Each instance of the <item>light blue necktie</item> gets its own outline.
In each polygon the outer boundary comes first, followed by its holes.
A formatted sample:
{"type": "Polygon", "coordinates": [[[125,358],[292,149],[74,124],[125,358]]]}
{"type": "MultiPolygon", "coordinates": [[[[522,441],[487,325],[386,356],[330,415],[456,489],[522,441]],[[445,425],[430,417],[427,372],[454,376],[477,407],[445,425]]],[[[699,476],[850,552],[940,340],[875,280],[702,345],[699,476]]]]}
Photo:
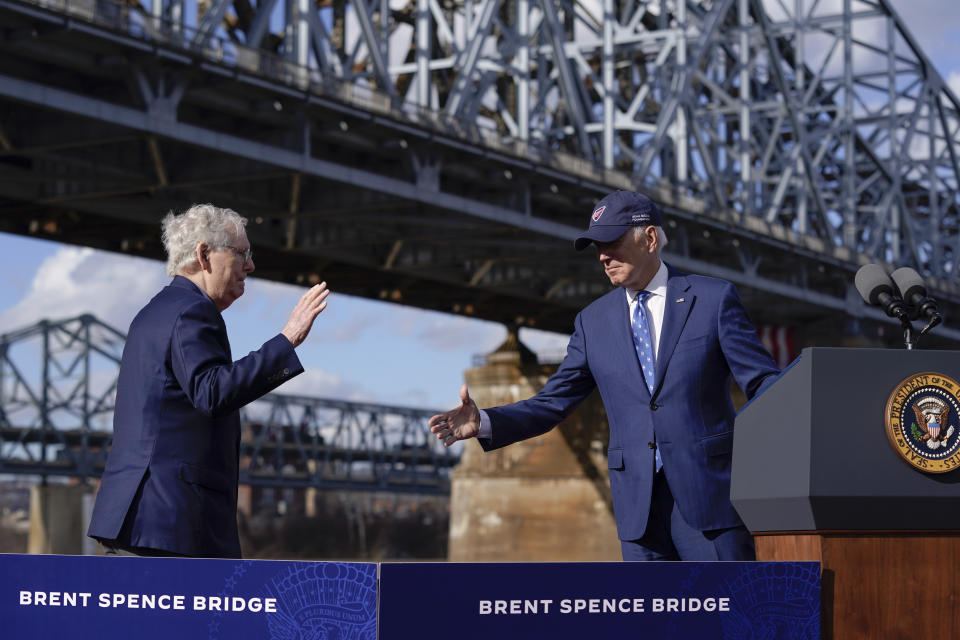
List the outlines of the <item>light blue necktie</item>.
{"type": "MultiPolygon", "coordinates": [[[[639,362],[649,391],[652,397],[655,387],[655,366],[649,322],[645,306],[645,300],[651,295],[650,291],[642,290],[638,293],[632,317],[632,335],[639,362]]],[[[662,462],[659,448],[655,448],[656,471],[659,471],[662,466],[662,462]]]]}

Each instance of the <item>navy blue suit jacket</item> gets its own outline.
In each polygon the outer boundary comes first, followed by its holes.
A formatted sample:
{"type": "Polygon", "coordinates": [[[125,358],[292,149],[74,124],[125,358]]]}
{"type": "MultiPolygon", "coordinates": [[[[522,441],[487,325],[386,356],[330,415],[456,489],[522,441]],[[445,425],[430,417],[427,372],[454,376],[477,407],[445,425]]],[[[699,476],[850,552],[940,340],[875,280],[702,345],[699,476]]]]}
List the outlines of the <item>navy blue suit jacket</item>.
{"type": "Polygon", "coordinates": [[[653,441],[659,444],[665,474],[680,513],[691,526],[704,531],[742,525],[729,500],[731,458],[734,415],[729,386],[731,374],[750,399],[779,372],[770,355],[764,350],[732,284],[714,278],[685,274],[669,267],[664,316],[656,364],[655,389],[652,398],[642,375],[632,339],[626,292],[620,287],[601,297],[578,314],[564,361],[539,393],[525,401],[486,410],[491,420],[492,438],[480,441],[486,451],[544,433],[563,420],[597,386],[607,411],[610,434],[608,461],[613,504],[620,540],[636,540],[644,534],[649,513],[654,467],[653,441]]]}
{"type": "Polygon", "coordinates": [[[124,348],[118,377],[113,441],[92,516],[88,535],[125,546],[145,547],[200,557],[240,557],[237,519],[238,457],[240,437],[239,409],[303,370],[290,342],[279,334],[255,351],[233,363],[224,322],[214,303],[191,281],[178,275],[138,313],[131,325],[124,348]]]}

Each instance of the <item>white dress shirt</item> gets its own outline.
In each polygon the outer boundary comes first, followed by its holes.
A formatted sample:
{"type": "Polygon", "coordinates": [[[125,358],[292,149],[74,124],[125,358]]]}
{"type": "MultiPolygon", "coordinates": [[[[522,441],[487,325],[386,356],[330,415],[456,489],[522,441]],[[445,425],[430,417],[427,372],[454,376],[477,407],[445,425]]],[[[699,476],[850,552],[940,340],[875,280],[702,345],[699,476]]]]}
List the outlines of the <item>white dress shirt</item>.
{"type": "MultiPolygon", "coordinates": [[[[644,303],[647,314],[655,364],[659,349],[659,341],[662,330],[664,316],[668,275],[666,264],[661,260],[659,268],[644,290],[651,292],[644,303]]],[[[481,422],[477,438],[490,438],[492,434],[491,424],[486,410],[479,410],[481,422]]],[[[639,291],[625,288],[628,305],[628,318],[632,318],[637,301],[639,291]]],[[[635,357],[635,351],[631,349],[631,355],[635,357]]]]}
{"type": "MultiPolygon", "coordinates": [[[[653,351],[654,364],[657,358],[659,349],[659,341],[662,330],[665,306],[668,272],[665,264],[661,260],[659,269],[644,289],[650,292],[645,301],[646,316],[648,321],[653,351]]],[[[639,290],[625,289],[629,308],[628,318],[632,318],[637,302],[639,290]]]]}

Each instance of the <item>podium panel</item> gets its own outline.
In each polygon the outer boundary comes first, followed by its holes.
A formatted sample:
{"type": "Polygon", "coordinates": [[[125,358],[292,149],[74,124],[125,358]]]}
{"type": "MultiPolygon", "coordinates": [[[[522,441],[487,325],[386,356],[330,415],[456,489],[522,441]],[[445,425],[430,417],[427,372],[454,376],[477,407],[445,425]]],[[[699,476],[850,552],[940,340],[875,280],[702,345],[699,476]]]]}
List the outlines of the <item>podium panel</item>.
{"type": "MultiPolygon", "coordinates": [[[[837,530],[960,530],[960,509],[955,508],[960,494],[960,471],[929,475],[909,465],[893,448],[885,432],[886,408],[891,394],[905,378],[927,372],[960,380],[960,352],[944,351],[808,348],[780,379],[740,412],[736,421],[730,500],[751,532],[837,530]]],[[[952,425],[960,426],[960,415],[948,415],[952,425]]],[[[960,432],[950,437],[960,440],[960,432]]]]}

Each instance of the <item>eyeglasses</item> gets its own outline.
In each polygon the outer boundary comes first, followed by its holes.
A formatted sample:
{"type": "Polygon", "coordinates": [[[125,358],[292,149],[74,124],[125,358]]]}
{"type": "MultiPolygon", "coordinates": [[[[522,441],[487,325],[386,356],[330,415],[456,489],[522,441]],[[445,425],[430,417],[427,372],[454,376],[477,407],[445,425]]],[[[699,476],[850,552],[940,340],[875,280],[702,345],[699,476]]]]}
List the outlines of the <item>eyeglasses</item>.
{"type": "Polygon", "coordinates": [[[247,249],[228,245],[226,245],[221,248],[229,249],[239,258],[240,258],[245,262],[252,260],[252,254],[253,256],[252,248],[245,248],[247,249]]]}

